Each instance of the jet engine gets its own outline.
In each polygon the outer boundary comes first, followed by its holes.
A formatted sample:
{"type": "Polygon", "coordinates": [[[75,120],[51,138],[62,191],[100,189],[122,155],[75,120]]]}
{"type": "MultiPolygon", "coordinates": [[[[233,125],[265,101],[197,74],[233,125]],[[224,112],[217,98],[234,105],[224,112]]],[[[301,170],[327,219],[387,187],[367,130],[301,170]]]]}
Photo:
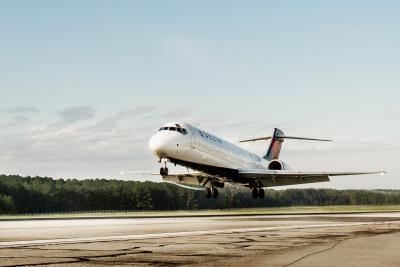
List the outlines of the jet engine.
{"type": "Polygon", "coordinates": [[[288,170],[290,169],[288,165],[282,161],[278,160],[273,160],[268,163],[268,169],[271,170],[288,170]]]}

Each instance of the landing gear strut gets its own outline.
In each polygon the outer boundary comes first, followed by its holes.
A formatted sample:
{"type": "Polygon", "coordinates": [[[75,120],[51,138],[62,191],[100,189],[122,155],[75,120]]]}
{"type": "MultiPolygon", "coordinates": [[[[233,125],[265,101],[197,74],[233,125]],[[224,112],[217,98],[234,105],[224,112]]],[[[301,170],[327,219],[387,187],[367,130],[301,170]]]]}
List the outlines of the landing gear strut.
{"type": "Polygon", "coordinates": [[[263,188],[253,188],[252,191],[252,195],[253,199],[258,199],[256,198],[264,199],[265,197],[265,192],[263,188]]]}
{"type": "Polygon", "coordinates": [[[212,195],[215,200],[218,196],[218,192],[217,188],[213,187],[212,190],[212,195]]]}
{"type": "Polygon", "coordinates": [[[215,200],[218,196],[218,192],[217,188],[213,187],[212,188],[208,187],[207,189],[206,187],[206,197],[209,198],[213,197],[215,200]]]}

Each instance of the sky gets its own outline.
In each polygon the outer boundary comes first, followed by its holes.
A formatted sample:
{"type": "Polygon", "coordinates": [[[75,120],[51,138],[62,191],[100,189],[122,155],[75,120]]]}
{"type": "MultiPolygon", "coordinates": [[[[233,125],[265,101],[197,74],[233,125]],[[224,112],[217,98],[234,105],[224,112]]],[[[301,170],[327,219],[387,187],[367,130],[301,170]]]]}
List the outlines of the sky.
{"type": "MultiPolygon", "coordinates": [[[[385,188],[400,189],[400,48],[400,1],[114,1],[56,1],[2,0],[0,4],[0,172],[7,174],[35,175],[65,178],[149,179],[146,177],[120,177],[120,170],[158,170],[159,164],[147,147],[148,139],[160,126],[169,121],[185,121],[233,142],[242,139],[270,135],[275,127],[281,127],[286,134],[335,139],[331,144],[286,140],[280,157],[295,170],[334,171],[386,170],[386,176],[336,177],[331,182],[305,186],[337,188],[385,188]]],[[[266,150],[268,143],[244,143],[245,148],[260,154],[266,150]]]]}

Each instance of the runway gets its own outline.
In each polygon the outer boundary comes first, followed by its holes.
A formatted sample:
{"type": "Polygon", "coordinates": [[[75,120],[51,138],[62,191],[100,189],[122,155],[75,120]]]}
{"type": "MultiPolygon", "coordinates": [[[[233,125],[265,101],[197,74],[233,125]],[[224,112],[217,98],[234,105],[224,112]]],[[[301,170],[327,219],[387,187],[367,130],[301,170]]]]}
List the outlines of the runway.
{"type": "Polygon", "coordinates": [[[160,266],[319,266],[400,266],[400,256],[398,252],[400,245],[400,213],[366,213],[360,214],[289,215],[237,216],[218,217],[148,218],[84,219],[0,221],[0,266],[83,266],[94,265],[107,266],[111,265],[160,266]]]}

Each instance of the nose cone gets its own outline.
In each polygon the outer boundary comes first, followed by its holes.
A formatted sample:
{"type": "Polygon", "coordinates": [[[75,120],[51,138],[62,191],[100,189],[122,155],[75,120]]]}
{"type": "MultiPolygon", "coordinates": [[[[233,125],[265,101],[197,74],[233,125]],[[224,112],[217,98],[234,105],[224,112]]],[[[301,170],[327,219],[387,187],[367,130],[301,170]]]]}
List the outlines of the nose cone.
{"type": "Polygon", "coordinates": [[[168,152],[168,148],[170,147],[168,140],[161,135],[159,134],[155,134],[157,135],[152,136],[149,141],[149,147],[153,154],[154,154],[157,156],[166,156],[168,152]]]}
{"type": "Polygon", "coordinates": [[[161,145],[158,139],[158,137],[157,139],[155,135],[151,137],[148,144],[149,148],[152,152],[154,154],[158,154],[158,152],[160,149],[161,145]]]}

